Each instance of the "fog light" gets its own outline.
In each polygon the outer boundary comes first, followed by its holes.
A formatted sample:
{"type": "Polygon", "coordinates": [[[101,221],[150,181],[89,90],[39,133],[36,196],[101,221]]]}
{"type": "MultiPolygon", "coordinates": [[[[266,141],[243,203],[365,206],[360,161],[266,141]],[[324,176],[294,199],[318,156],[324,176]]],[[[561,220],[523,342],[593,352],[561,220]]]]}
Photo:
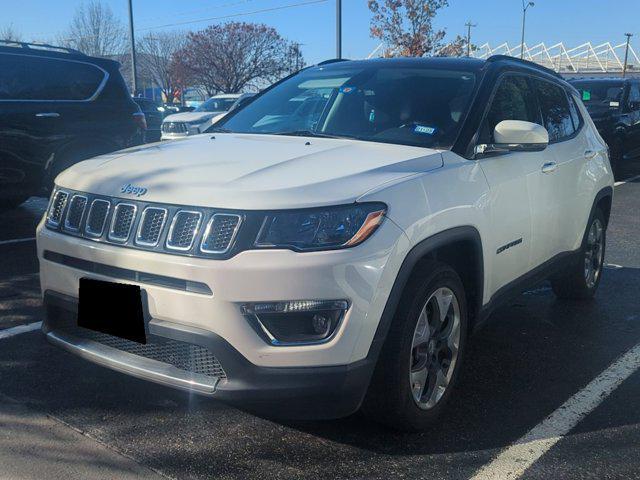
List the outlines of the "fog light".
{"type": "Polygon", "coordinates": [[[331,327],[331,320],[327,316],[320,314],[314,314],[312,318],[312,322],[313,328],[315,333],[319,335],[326,335],[327,331],[329,331],[331,327]]]}
{"type": "Polygon", "coordinates": [[[328,341],[337,329],[349,305],[346,300],[296,300],[298,301],[254,303],[242,305],[241,310],[255,330],[269,343],[280,346],[324,343],[328,341]]]}

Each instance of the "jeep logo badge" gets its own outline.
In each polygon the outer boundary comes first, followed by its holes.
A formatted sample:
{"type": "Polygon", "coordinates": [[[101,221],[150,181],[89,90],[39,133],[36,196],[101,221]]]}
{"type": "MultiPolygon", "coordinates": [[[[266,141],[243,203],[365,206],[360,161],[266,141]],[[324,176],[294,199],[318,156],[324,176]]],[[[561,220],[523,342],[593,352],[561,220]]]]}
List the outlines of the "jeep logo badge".
{"type": "Polygon", "coordinates": [[[138,197],[145,195],[147,192],[147,188],[135,186],[131,184],[126,184],[121,187],[120,191],[124,194],[134,195],[138,197]]]}

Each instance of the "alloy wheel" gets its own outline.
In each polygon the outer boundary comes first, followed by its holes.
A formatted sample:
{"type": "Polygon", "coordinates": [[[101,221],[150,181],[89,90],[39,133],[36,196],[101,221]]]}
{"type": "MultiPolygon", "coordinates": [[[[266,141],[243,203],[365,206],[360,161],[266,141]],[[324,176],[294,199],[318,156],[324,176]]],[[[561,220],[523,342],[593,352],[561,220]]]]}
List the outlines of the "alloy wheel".
{"type": "Polygon", "coordinates": [[[591,289],[595,286],[600,276],[603,264],[604,250],[604,228],[599,218],[595,218],[590,227],[587,238],[587,242],[584,261],[584,274],[587,287],[591,289]]]}
{"type": "Polygon", "coordinates": [[[427,410],[432,408],[441,400],[451,381],[457,361],[461,335],[460,326],[460,309],[458,299],[452,290],[444,286],[434,291],[429,297],[421,311],[414,332],[411,351],[410,366],[410,385],[414,401],[419,408],[427,410]]]}

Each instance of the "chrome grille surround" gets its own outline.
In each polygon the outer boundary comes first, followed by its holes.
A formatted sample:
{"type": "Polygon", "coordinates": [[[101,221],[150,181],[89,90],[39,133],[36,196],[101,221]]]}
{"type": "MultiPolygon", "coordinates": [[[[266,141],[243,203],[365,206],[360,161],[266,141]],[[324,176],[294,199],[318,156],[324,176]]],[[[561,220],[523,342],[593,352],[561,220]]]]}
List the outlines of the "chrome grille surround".
{"type": "MultiPolygon", "coordinates": [[[[262,219],[262,214],[242,211],[235,212],[207,207],[196,207],[150,202],[138,199],[126,199],[93,194],[56,187],[47,214],[46,228],[66,235],[78,237],[95,242],[110,244],[126,248],[183,256],[218,259],[229,258],[245,248],[241,235],[245,225],[249,228],[254,228],[257,218],[262,219]],[[78,229],[65,228],[66,218],[70,215],[71,200],[77,196],[87,198],[85,208],[78,229]],[[58,223],[48,221],[53,211],[57,211],[52,219],[59,219],[58,223]]],[[[72,221],[72,227],[77,224],[72,221]]]]}
{"type": "Polygon", "coordinates": [[[115,207],[108,236],[110,241],[121,242],[126,242],[129,238],[136,218],[137,206],[130,203],[118,203],[115,207]]]}
{"type": "Polygon", "coordinates": [[[98,238],[103,235],[111,205],[109,201],[102,199],[94,199],[91,204],[85,225],[85,234],[94,238],[98,238]]]}
{"type": "Polygon", "coordinates": [[[223,253],[227,252],[233,243],[241,224],[241,216],[236,214],[226,214],[218,213],[213,215],[207,224],[200,248],[201,251],[207,253],[223,253]]]}
{"type": "Polygon", "coordinates": [[[162,131],[165,133],[186,133],[188,130],[188,125],[184,122],[164,122],[162,125],[162,131]]]}
{"type": "Polygon", "coordinates": [[[67,230],[76,231],[76,232],[80,230],[81,223],[83,219],[88,200],[86,196],[78,194],[74,194],[69,202],[69,204],[65,218],[64,228],[67,230]]]}
{"type": "Polygon", "coordinates": [[[136,244],[147,246],[156,246],[160,239],[167,217],[168,212],[166,208],[156,207],[146,207],[143,212],[140,220],[136,235],[136,244]]]}
{"type": "Polygon", "coordinates": [[[190,250],[198,233],[202,217],[202,213],[197,211],[183,210],[179,210],[173,218],[167,238],[166,245],[168,249],[185,251],[190,250]]]}
{"type": "Polygon", "coordinates": [[[62,191],[57,191],[54,195],[47,215],[47,219],[46,223],[50,226],[56,227],[59,226],[63,217],[63,213],[68,199],[69,193],[62,191]]]}

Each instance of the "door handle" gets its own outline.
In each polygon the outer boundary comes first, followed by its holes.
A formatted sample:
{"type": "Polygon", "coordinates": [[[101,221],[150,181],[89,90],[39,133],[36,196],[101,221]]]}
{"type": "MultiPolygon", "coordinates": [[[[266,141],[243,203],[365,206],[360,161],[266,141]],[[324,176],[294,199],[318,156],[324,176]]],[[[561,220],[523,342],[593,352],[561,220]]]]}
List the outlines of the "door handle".
{"type": "Polygon", "coordinates": [[[60,114],[56,112],[45,112],[41,113],[37,113],[35,116],[39,118],[56,118],[60,117],[60,114]]]}
{"type": "Polygon", "coordinates": [[[541,170],[544,173],[551,173],[555,171],[556,170],[558,166],[556,162],[547,162],[542,165],[541,170]]]}
{"type": "Polygon", "coordinates": [[[590,159],[594,158],[597,154],[597,152],[589,149],[584,152],[584,156],[586,159],[590,159]]]}

